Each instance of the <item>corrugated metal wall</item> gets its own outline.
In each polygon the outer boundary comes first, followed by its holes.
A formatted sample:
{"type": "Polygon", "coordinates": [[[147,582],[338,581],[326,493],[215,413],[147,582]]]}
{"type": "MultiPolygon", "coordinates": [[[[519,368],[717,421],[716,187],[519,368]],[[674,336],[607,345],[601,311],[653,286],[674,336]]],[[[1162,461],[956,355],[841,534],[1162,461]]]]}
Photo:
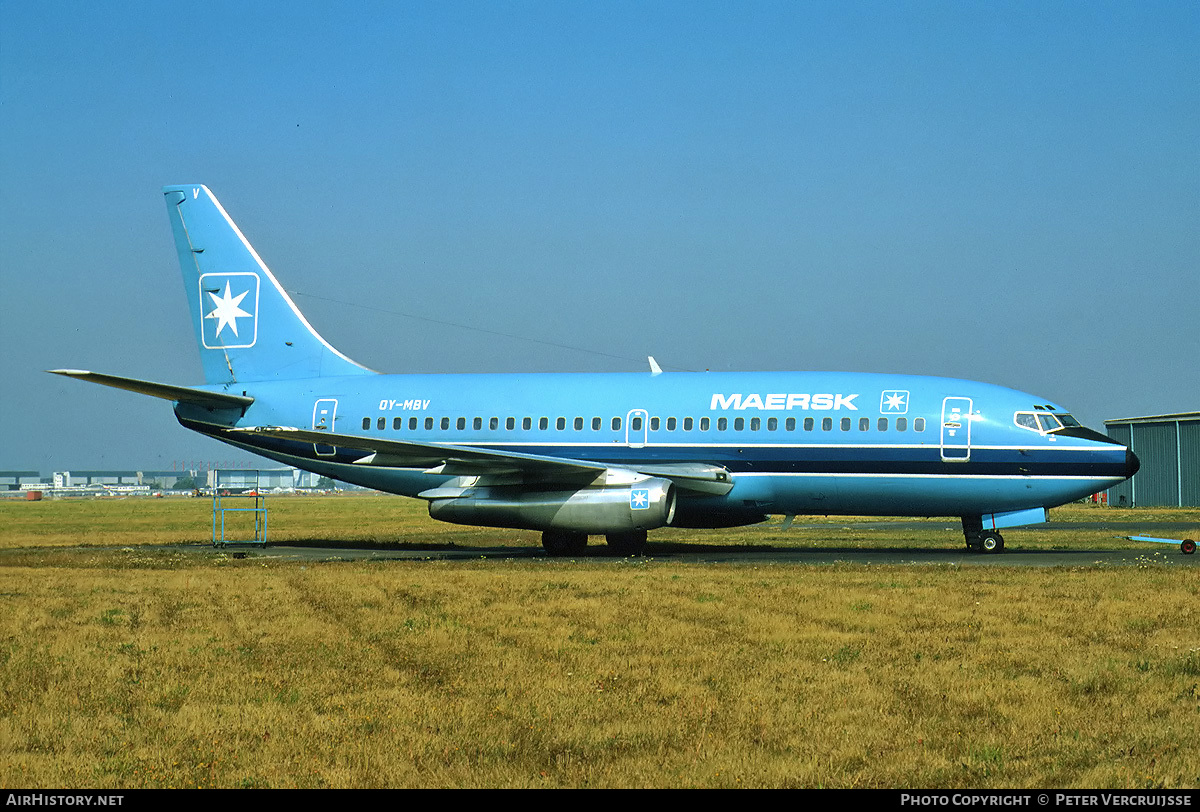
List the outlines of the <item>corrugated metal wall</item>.
{"type": "MultiPolygon", "coordinates": [[[[1108,503],[1112,506],[1132,506],[1134,502],[1133,484],[1131,479],[1126,481],[1108,491],[1108,503]]],[[[1127,446],[1131,447],[1131,426],[1127,424],[1115,424],[1107,426],[1107,435],[1127,446]]]]}
{"type": "Polygon", "coordinates": [[[1181,485],[1182,505],[1196,506],[1200,505],[1200,420],[1180,421],[1180,460],[1181,468],[1184,474],[1181,485]]]}
{"type": "Polygon", "coordinates": [[[1135,506],[1165,506],[1178,504],[1178,466],[1175,423],[1133,424],[1133,447],[1141,462],[1141,467],[1135,478],[1135,506]]]}
{"type": "Polygon", "coordinates": [[[1168,418],[1157,420],[1150,418],[1106,424],[1109,436],[1131,447],[1141,462],[1141,468],[1133,479],[1109,490],[1109,504],[1117,506],[1127,505],[1147,507],[1156,506],[1200,506],[1200,420],[1191,418],[1168,418]]]}

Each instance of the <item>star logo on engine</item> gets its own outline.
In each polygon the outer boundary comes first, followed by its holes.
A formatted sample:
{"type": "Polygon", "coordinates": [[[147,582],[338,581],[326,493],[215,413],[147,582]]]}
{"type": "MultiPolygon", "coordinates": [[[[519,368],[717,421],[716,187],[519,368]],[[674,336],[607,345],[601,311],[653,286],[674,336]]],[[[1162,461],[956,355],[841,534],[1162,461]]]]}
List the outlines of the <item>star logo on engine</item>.
{"type": "Polygon", "coordinates": [[[649,489],[632,489],[630,499],[630,508],[634,510],[641,510],[648,509],[650,505],[649,489]]]}
{"type": "Polygon", "coordinates": [[[200,276],[201,322],[202,343],[204,347],[227,349],[251,347],[255,344],[257,336],[257,308],[259,296],[259,276],[253,273],[211,273],[200,276]]]}

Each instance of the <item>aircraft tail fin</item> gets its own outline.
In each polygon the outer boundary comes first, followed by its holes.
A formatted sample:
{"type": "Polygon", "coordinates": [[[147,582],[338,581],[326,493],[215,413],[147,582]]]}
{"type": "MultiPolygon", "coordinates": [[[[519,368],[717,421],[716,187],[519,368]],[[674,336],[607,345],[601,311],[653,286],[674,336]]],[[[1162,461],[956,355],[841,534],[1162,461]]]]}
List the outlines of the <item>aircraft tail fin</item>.
{"type": "Polygon", "coordinates": [[[202,184],[163,187],[206,382],[221,383],[374,374],[333,348],[311,326],[212,193],[202,184]]]}

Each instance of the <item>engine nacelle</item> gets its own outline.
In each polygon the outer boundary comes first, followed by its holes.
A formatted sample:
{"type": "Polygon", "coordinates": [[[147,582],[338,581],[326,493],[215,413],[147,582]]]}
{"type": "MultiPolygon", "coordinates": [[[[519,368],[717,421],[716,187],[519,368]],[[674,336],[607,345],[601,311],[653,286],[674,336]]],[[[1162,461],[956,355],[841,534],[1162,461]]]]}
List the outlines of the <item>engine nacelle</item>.
{"type": "Polygon", "coordinates": [[[429,514],[434,519],[459,524],[539,530],[564,530],[597,535],[654,529],[670,524],[675,512],[675,488],[671,481],[659,478],[650,478],[628,486],[559,491],[533,492],[501,487],[483,488],[459,496],[432,499],[429,504],[429,514]]]}

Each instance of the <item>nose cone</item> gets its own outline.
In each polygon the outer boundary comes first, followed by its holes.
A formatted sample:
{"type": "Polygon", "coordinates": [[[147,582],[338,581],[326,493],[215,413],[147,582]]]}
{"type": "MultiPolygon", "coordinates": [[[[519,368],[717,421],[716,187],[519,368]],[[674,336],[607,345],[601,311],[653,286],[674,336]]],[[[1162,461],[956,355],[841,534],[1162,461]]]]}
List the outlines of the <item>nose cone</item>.
{"type": "Polygon", "coordinates": [[[1126,456],[1126,462],[1124,474],[1126,478],[1130,478],[1136,474],[1140,468],[1140,461],[1136,455],[1131,450],[1127,449],[1126,456]]]}

